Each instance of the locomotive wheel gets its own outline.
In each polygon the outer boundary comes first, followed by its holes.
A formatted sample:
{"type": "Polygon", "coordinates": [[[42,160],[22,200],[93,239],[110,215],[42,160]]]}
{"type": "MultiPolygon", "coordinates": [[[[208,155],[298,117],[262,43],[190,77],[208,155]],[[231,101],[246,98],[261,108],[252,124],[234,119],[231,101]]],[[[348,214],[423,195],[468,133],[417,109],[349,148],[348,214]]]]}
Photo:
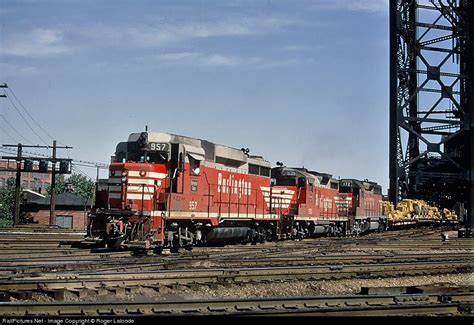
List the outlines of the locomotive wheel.
{"type": "Polygon", "coordinates": [[[269,229],[265,232],[267,233],[266,238],[266,239],[268,242],[272,242],[274,238],[272,237],[274,237],[272,233],[272,231],[273,230],[269,229]]]}
{"type": "Polygon", "coordinates": [[[266,232],[263,228],[259,228],[258,231],[258,237],[259,241],[261,244],[265,243],[267,235],[266,236],[266,232]]]}

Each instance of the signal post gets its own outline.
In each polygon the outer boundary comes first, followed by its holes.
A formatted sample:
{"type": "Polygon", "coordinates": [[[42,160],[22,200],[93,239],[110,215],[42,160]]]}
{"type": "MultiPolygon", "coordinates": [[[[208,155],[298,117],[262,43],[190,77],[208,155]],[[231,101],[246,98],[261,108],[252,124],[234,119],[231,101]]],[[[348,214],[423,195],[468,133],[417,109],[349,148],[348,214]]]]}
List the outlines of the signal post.
{"type": "MultiPolygon", "coordinates": [[[[57,146],[55,139],[53,142],[53,146],[27,145],[23,145],[20,143],[16,145],[3,144],[3,147],[17,147],[17,156],[3,156],[1,159],[16,160],[17,164],[16,173],[15,200],[15,207],[13,223],[14,226],[18,225],[20,220],[20,202],[21,180],[21,172],[48,173],[52,174],[51,194],[50,224],[55,224],[55,192],[56,174],[71,174],[71,165],[72,159],[64,158],[56,158],[56,149],[72,149],[72,147],[66,146],[57,146]],[[48,149],[52,148],[52,158],[34,157],[24,157],[22,154],[22,148],[44,148],[48,149]],[[33,161],[39,161],[39,169],[33,169],[33,161]],[[52,164],[51,173],[48,169],[48,161],[52,164]],[[59,171],[56,171],[56,165],[59,161],[60,166],[59,171]]],[[[4,171],[10,171],[8,168],[4,171]]]]}

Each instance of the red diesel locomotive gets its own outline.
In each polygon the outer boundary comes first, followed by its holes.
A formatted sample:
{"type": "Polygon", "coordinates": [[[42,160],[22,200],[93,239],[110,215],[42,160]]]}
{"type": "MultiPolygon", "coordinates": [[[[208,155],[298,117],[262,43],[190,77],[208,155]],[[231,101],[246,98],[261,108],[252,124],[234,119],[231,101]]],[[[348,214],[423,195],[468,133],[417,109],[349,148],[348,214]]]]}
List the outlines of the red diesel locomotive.
{"type": "Polygon", "coordinates": [[[386,221],[381,212],[381,187],[373,182],[352,180],[335,180],[331,175],[319,173],[300,168],[276,167],[272,169],[271,164],[260,156],[249,155],[249,149],[237,149],[194,138],[164,133],[143,132],[130,134],[127,142],[118,143],[111,165],[107,184],[98,184],[95,208],[89,215],[88,238],[111,247],[123,247],[160,250],[167,247],[174,249],[208,243],[242,243],[291,238],[303,238],[308,236],[325,234],[334,235],[358,234],[372,230],[385,230],[386,221]]]}

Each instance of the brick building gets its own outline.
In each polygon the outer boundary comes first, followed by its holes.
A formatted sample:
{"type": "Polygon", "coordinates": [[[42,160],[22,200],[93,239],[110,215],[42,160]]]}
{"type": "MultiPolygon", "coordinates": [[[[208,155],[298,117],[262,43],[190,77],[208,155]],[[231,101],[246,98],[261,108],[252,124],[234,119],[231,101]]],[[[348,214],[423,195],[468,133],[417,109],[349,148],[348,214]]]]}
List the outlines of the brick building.
{"type": "MultiPolygon", "coordinates": [[[[87,214],[90,209],[93,200],[83,198],[81,196],[71,192],[67,192],[56,195],[56,204],[55,211],[56,219],[54,224],[64,228],[83,230],[87,228],[87,214]]],[[[22,213],[26,213],[31,221],[42,225],[50,225],[50,197],[45,197],[43,198],[39,198],[22,205],[22,213]]]]}

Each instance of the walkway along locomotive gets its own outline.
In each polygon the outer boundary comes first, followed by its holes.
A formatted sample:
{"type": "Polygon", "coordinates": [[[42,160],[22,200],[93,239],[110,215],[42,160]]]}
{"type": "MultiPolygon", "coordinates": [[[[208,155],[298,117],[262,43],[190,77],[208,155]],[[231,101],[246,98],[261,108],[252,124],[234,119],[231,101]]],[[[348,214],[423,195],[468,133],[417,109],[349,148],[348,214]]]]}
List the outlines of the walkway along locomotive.
{"type": "Polygon", "coordinates": [[[387,229],[387,217],[383,213],[382,191],[381,186],[373,182],[350,179],[335,180],[332,175],[310,171],[304,168],[272,167],[270,163],[260,156],[250,155],[248,149],[238,149],[198,139],[166,133],[143,132],[130,134],[128,141],[118,144],[110,166],[108,184],[98,184],[95,207],[89,216],[88,239],[112,247],[123,247],[143,249],[188,248],[200,244],[242,243],[294,238],[300,239],[317,235],[356,235],[372,231],[383,231],[387,229]]]}

